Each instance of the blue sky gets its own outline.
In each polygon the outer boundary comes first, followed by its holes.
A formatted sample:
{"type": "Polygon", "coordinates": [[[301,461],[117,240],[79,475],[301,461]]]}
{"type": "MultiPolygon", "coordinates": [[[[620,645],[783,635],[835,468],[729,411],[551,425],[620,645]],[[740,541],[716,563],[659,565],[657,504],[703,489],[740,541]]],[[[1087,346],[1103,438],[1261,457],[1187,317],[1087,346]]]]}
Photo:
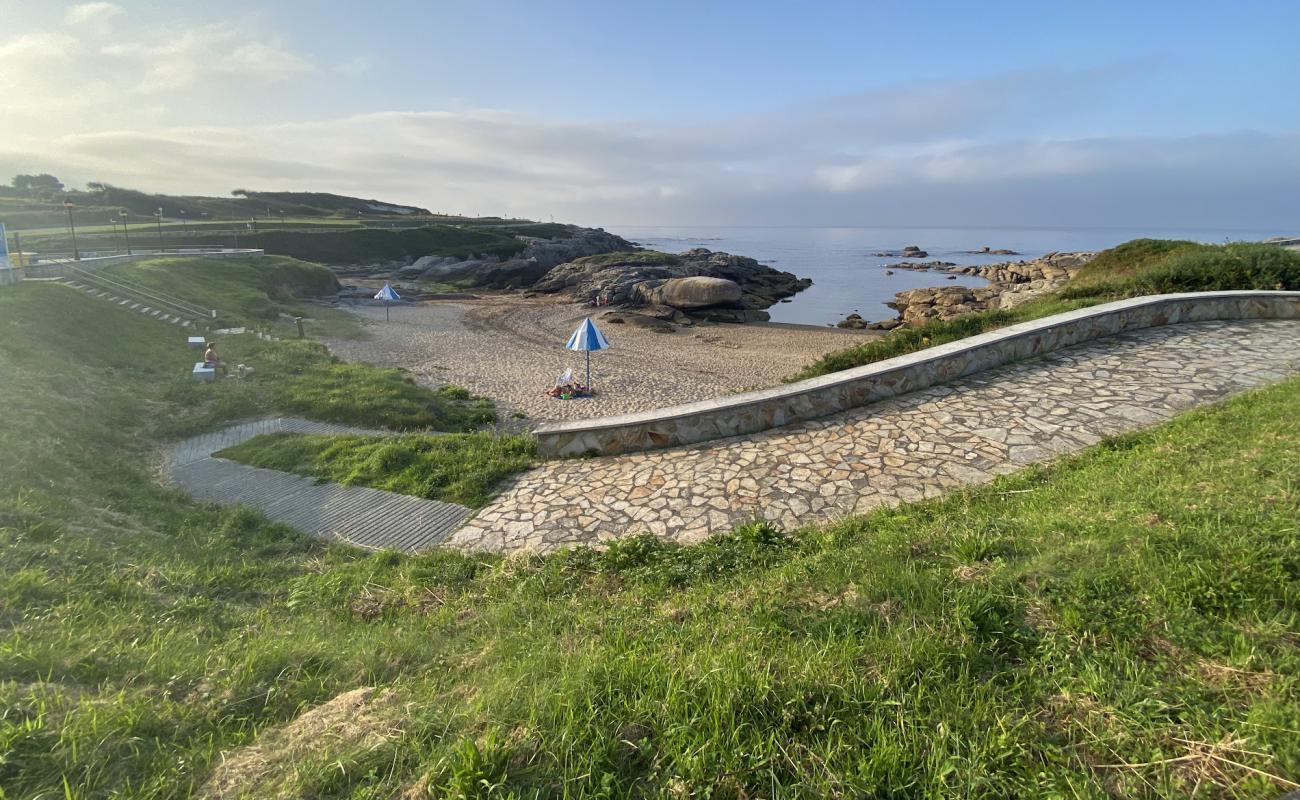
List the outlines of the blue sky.
{"type": "Polygon", "coordinates": [[[594,224],[1024,224],[1300,227],[1300,60],[1292,40],[1300,24],[1300,3],[1037,2],[713,3],[148,2],[35,3],[0,0],[0,91],[10,102],[0,115],[0,170],[53,171],[71,181],[100,180],[162,191],[225,192],[234,187],[318,189],[372,195],[449,211],[549,216],[594,224]]]}

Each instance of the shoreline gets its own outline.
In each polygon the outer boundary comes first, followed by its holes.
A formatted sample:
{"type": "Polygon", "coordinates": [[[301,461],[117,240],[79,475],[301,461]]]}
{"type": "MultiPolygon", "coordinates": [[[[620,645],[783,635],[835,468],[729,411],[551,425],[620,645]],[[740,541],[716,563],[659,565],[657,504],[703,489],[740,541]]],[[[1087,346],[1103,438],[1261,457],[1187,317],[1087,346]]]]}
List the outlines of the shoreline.
{"type": "Polygon", "coordinates": [[[457,385],[495,401],[504,428],[521,429],[543,421],[569,421],[642,411],[774,386],[824,354],[879,337],[878,333],[790,323],[698,323],[667,333],[599,320],[594,309],[555,298],[526,298],[512,294],[485,293],[475,300],[431,300],[393,306],[387,323],[382,304],[340,304],[363,321],[365,338],[328,340],[329,349],[343,359],[403,368],[425,386],[457,385]],[[585,354],[564,349],[569,334],[590,315],[612,345],[611,349],[591,354],[593,398],[561,400],[545,395],[566,368],[581,376],[585,368],[585,354]]]}

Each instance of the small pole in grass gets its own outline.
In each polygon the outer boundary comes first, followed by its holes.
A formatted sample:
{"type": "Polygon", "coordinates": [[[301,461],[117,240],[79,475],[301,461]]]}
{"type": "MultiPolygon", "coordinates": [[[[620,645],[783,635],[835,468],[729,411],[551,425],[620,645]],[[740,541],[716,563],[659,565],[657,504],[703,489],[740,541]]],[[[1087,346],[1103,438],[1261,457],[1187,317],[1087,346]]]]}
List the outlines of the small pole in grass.
{"type": "Polygon", "coordinates": [[[297,329],[299,339],[305,338],[304,326],[302,317],[295,317],[295,321],[297,329]]]}

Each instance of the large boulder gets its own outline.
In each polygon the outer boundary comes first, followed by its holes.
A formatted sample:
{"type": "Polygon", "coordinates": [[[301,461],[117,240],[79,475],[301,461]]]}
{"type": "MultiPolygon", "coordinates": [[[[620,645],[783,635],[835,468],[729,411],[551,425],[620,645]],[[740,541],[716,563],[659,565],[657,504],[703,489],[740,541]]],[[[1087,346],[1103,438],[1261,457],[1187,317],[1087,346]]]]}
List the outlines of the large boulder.
{"type": "Polygon", "coordinates": [[[650,291],[653,304],[670,306],[681,309],[695,309],[716,306],[732,306],[740,303],[743,293],[741,286],[732,279],[701,276],[669,279],[650,291]]]}

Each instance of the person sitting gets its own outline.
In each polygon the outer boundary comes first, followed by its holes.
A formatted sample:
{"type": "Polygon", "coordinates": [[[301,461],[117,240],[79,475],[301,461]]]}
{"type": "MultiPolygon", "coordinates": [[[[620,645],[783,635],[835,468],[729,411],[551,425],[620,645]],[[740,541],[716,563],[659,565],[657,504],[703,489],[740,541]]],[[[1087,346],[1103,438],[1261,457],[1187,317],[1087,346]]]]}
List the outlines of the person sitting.
{"type": "Polygon", "coordinates": [[[204,353],[204,365],[210,367],[224,375],[229,375],[228,370],[222,363],[215,350],[216,344],[209,342],[204,353]]]}

